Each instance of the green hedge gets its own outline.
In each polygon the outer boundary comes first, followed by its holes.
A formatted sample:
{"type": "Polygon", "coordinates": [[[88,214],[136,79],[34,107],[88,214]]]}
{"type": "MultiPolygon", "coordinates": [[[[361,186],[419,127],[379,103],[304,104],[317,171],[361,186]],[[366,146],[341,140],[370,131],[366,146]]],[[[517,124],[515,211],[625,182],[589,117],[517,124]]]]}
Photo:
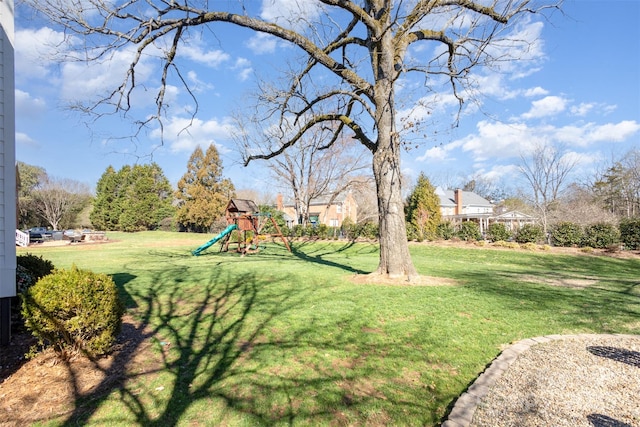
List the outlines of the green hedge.
{"type": "Polygon", "coordinates": [[[620,235],[621,242],[625,245],[625,249],[636,250],[640,249],[640,218],[630,218],[628,219],[623,219],[620,223],[619,227],[620,235]]]}

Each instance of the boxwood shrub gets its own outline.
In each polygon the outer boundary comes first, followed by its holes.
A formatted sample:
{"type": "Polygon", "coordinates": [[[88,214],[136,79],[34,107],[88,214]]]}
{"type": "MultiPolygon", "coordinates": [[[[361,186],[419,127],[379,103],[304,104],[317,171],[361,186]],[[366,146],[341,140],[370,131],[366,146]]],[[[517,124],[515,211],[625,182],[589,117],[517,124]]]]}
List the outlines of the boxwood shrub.
{"type": "Polygon", "coordinates": [[[51,274],[42,278],[23,295],[22,313],[27,327],[38,339],[41,345],[50,345],[58,354],[62,356],[80,351],[88,356],[95,357],[109,352],[120,330],[124,308],[117,291],[117,287],[110,276],[79,269],[74,266],[67,270],[56,270],[51,274]]]}
{"type": "Polygon", "coordinates": [[[490,241],[494,242],[501,241],[508,241],[511,236],[511,232],[504,223],[493,223],[488,226],[487,232],[487,237],[490,241]]]}
{"type": "Polygon", "coordinates": [[[624,243],[626,249],[635,250],[640,249],[640,218],[631,218],[627,219],[623,219],[620,223],[619,227],[621,242],[624,243]]]}
{"type": "Polygon", "coordinates": [[[478,224],[474,222],[470,221],[463,221],[460,226],[457,234],[460,239],[467,241],[479,240],[482,238],[478,224]]]}
{"type": "Polygon", "coordinates": [[[582,242],[582,246],[585,246],[598,249],[602,249],[607,248],[620,242],[620,233],[615,225],[604,223],[594,223],[596,224],[589,225],[585,227],[585,233],[582,242]]]}
{"type": "Polygon", "coordinates": [[[578,246],[582,243],[584,235],[583,228],[578,224],[571,222],[560,222],[552,227],[551,234],[552,243],[556,246],[567,247],[578,246]]]}
{"type": "Polygon", "coordinates": [[[541,243],[544,239],[544,232],[541,226],[530,224],[524,224],[517,232],[515,236],[516,242],[521,243],[541,243]]]}

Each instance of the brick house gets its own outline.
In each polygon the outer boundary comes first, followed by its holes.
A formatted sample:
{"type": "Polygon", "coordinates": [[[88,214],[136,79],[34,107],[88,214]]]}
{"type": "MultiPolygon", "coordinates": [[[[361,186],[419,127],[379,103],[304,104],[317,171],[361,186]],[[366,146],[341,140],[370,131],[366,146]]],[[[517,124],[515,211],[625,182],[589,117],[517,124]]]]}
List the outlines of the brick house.
{"type": "MultiPolygon", "coordinates": [[[[323,224],[332,227],[339,227],[345,219],[349,218],[355,223],[357,220],[357,205],[351,193],[349,192],[336,197],[332,201],[328,198],[318,199],[312,201],[309,206],[309,220],[311,224],[323,224]]],[[[288,227],[292,227],[293,225],[302,223],[301,217],[296,219],[296,213],[294,203],[286,200],[280,193],[277,197],[276,209],[285,213],[285,218],[288,227]]]]}

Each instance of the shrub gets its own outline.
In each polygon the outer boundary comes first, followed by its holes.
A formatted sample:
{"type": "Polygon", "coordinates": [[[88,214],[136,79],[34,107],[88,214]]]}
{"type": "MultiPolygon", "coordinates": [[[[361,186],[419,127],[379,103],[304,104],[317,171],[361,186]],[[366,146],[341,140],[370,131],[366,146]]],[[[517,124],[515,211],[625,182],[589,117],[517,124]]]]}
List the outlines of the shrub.
{"type": "Polygon", "coordinates": [[[640,218],[630,218],[628,219],[623,219],[620,223],[619,227],[620,235],[620,241],[624,244],[626,249],[635,250],[640,249],[640,218]]]}
{"type": "Polygon", "coordinates": [[[511,232],[504,223],[493,223],[488,226],[487,232],[487,238],[493,242],[500,241],[507,241],[511,236],[511,232]]]}
{"type": "Polygon", "coordinates": [[[480,233],[478,224],[474,222],[470,221],[464,221],[460,226],[460,228],[457,234],[462,240],[468,241],[475,240],[479,240],[482,238],[480,233]]]}
{"type": "Polygon", "coordinates": [[[50,344],[59,355],[63,356],[69,351],[80,351],[92,357],[103,355],[110,350],[120,329],[124,307],[118,295],[117,288],[111,277],[104,274],[98,274],[73,267],[69,270],[57,270],[41,279],[24,294],[22,312],[27,327],[42,345],[50,344]]]}
{"type": "Polygon", "coordinates": [[[29,270],[21,265],[18,264],[16,267],[16,295],[20,295],[26,292],[36,281],[36,280],[29,270]]]}
{"type": "Polygon", "coordinates": [[[33,255],[33,254],[28,253],[24,255],[19,255],[16,257],[17,265],[25,268],[30,273],[34,280],[34,282],[47,275],[52,273],[54,269],[54,265],[51,261],[44,259],[40,256],[33,255]]]}
{"type": "Polygon", "coordinates": [[[538,245],[537,244],[532,242],[527,242],[529,243],[524,243],[521,245],[520,246],[521,249],[529,250],[530,251],[534,251],[538,249],[538,245]]]}
{"type": "Polygon", "coordinates": [[[581,245],[584,235],[583,228],[578,224],[571,222],[560,222],[553,227],[551,231],[551,236],[552,242],[555,246],[568,247],[581,245]]]}
{"type": "Polygon", "coordinates": [[[612,245],[620,242],[620,234],[618,229],[614,225],[605,223],[598,223],[586,226],[582,242],[582,246],[588,246],[592,248],[601,249],[606,248],[612,245]]]}
{"type": "Polygon", "coordinates": [[[516,243],[538,243],[544,241],[544,234],[543,230],[540,226],[529,224],[524,224],[517,232],[515,236],[516,243]]]}
{"type": "Polygon", "coordinates": [[[451,222],[447,221],[438,224],[436,232],[438,237],[445,240],[449,240],[453,238],[455,235],[455,228],[451,222]]]}

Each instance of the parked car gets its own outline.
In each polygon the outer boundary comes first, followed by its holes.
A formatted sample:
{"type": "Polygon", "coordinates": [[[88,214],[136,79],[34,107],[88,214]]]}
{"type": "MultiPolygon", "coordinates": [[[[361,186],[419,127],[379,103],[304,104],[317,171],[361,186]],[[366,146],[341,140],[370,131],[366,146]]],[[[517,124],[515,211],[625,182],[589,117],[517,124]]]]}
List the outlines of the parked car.
{"type": "Polygon", "coordinates": [[[74,243],[83,241],[85,236],[83,232],[79,230],[75,230],[71,229],[69,230],[65,230],[63,234],[63,239],[66,240],[70,240],[71,243],[74,243]]]}
{"type": "Polygon", "coordinates": [[[30,242],[36,242],[41,243],[47,240],[52,240],[53,232],[45,227],[34,227],[24,231],[29,234],[30,242]]]}

